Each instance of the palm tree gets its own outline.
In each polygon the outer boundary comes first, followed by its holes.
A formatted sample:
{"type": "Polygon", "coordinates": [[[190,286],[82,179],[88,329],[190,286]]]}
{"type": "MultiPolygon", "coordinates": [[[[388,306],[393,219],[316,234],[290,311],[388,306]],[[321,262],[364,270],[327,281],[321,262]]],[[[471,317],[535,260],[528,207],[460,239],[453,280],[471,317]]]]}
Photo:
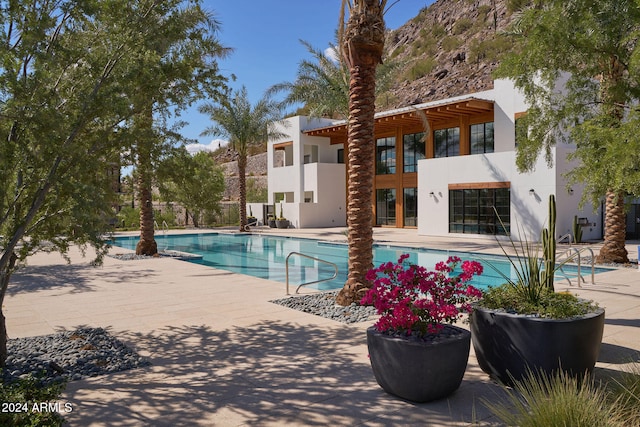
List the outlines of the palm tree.
{"type": "MultiPolygon", "coordinates": [[[[321,117],[344,118],[348,117],[349,70],[344,61],[339,61],[329,56],[323,51],[312,46],[308,42],[300,40],[312,57],[312,60],[303,60],[299,65],[295,82],[283,82],[272,86],[267,93],[272,94],[283,92],[288,93],[282,102],[286,105],[302,104],[310,117],[321,117]]],[[[329,49],[337,53],[339,49],[334,44],[330,44],[329,49]]]]}
{"type": "MultiPolygon", "coordinates": [[[[303,104],[306,114],[312,117],[327,117],[341,119],[346,119],[349,114],[349,68],[346,62],[340,57],[336,58],[322,50],[315,48],[308,42],[300,40],[312,57],[310,60],[303,60],[299,65],[295,82],[281,82],[268,89],[267,94],[286,93],[283,103],[287,106],[303,104]]],[[[376,97],[381,96],[389,89],[397,73],[401,68],[402,62],[386,59],[385,63],[376,68],[376,97]]],[[[327,51],[335,52],[338,56],[340,48],[331,42],[327,51]]]]}
{"type": "Polygon", "coordinates": [[[387,0],[342,0],[340,23],[344,21],[345,8],[349,10],[349,18],[341,32],[340,43],[342,56],[349,68],[350,79],[349,88],[349,110],[347,148],[348,163],[347,170],[348,191],[347,204],[348,246],[349,262],[347,281],[337,297],[337,304],[347,305],[358,300],[370,285],[365,278],[367,272],[373,265],[372,190],[373,186],[375,149],[374,130],[376,67],[381,63],[385,37],[384,10],[387,0]]]}
{"type": "Polygon", "coordinates": [[[246,205],[246,172],[247,156],[249,147],[261,144],[269,140],[281,137],[282,133],[277,131],[274,125],[281,120],[281,105],[274,101],[267,95],[261,98],[253,107],[249,101],[246,88],[243,86],[241,90],[234,92],[232,96],[223,97],[219,104],[205,104],[199,107],[199,111],[210,116],[211,120],[216,124],[204,130],[201,135],[212,136],[219,136],[229,138],[230,147],[236,152],[239,176],[240,230],[244,230],[247,224],[246,205]]]}
{"type": "Polygon", "coordinates": [[[143,112],[134,117],[134,127],[138,133],[138,138],[135,145],[136,157],[136,167],[138,200],[140,209],[140,239],[136,246],[136,255],[156,255],[158,251],[155,239],[154,220],[152,197],[152,150],[155,140],[153,133],[153,125],[152,108],[151,104],[147,104],[143,112]]]}
{"type": "Polygon", "coordinates": [[[201,0],[169,0],[162,2],[130,2],[133,9],[144,7],[143,19],[139,24],[141,34],[151,32],[155,37],[143,40],[144,53],[136,60],[145,62],[145,73],[139,73],[137,77],[138,84],[133,103],[137,113],[132,120],[132,133],[136,139],[133,148],[136,159],[136,169],[140,212],[140,240],[136,248],[136,254],[151,255],[157,254],[157,245],[155,241],[152,196],[152,183],[155,163],[160,155],[174,143],[182,141],[182,137],[173,130],[166,128],[167,118],[172,114],[177,114],[198,99],[217,96],[220,90],[226,90],[226,78],[220,74],[216,60],[227,56],[231,49],[222,46],[216,36],[220,26],[214,15],[202,8],[201,0]]]}

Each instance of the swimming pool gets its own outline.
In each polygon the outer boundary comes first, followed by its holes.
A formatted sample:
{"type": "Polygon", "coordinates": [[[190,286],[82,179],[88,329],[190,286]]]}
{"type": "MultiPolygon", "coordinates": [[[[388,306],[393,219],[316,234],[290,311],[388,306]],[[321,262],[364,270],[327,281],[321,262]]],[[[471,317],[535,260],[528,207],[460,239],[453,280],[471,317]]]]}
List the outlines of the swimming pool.
{"type": "MultiPolygon", "coordinates": [[[[237,273],[285,283],[285,259],[292,252],[298,252],[337,264],[338,276],[331,281],[310,285],[310,288],[322,290],[339,289],[344,285],[347,277],[347,265],[348,253],[346,244],[320,241],[309,239],[272,236],[244,233],[201,233],[199,234],[167,235],[156,235],[155,239],[159,250],[173,250],[202,256],[202,258],[187,261],[237,273]]],[[[511,265],[504,257],[465,252],[413,248],[374,244],[374,264],[377,266],[384,262],[397,261],[400,255],[406,253],[410,254],[409,261],[431,269],[439,262],[446,260],[448,256],[455,255],[464,260],[478,260],[485,266],[483,275],[474,277],[472,284],[477,287],[484,288],[489,285],[498,285],[504,282],[503,277],[487,264],[487,260],[505,274],[510,275],[511,265]]],[[[292,256],[289,261],[289,277],[292,290],[299,284],[331,277],[334,271],[331,266],[301,257],[292,256]]],[[[139,236],[115,237],[113,245],[129,249],[135,249],[139,236]]],[[[569,275],[577,275],[574,267],[566,266],[564,270],[569,275]]],[[[587,269],[582,269],[583,276],[587,274],[587,269]]]]}

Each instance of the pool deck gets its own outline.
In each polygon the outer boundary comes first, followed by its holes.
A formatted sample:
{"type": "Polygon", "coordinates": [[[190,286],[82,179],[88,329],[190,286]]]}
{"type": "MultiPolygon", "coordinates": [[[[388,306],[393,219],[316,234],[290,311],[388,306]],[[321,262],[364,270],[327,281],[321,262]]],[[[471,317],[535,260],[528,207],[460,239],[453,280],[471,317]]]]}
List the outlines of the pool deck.
{"type": "MultiPolygon", "coordinates": [[[[479,369],[472,350],[462,386],[448,398],[425,404],[408,403],[385,393],[375,382],[367,356],[365,330],[370,323],[347,325],[273,304],[268,301],[285,296],[284,284],[245,276],[169,258],[128,261],[107,257],[102,267],[90,267],[89,258],[82,258],[79,251],[73,249],[71,265],[56,254],[39,254],[30,258],[27,267],[14,274],[4,305],[9,338],[43,335],[81,326],[102,327],[150,360],[151,366],[69,383],[61,401],[71,403],[73,411],[64,415],[71,426],[258,426],[400,426],[498,425],[483,404],[483,399],[495,401],[504,392],[479,369]]],[[[633,267],[597,274],[597,284],[570,288],[581,296],[594,300],[607,309],[604,336],[596,374],[623,369],[629,361],[640,362],[640,271],[633,267]]],[[[417,235],[416,230],[376,228],[374,234],[377,243],[479,252],[501,253],[492,239],[436,238],[417,235]]],[[[345,239],[342,228],[336,229],[294,230],[260,229],[255,232],[337,241],[345,239]]],[[[628,242],[629,258],[637,259],[637,242],[628,242]]],[[[112,253],[128,251],[113,247],[112,253]]],[[[559,290],[568,286],[558,283],[559,290]]]]}

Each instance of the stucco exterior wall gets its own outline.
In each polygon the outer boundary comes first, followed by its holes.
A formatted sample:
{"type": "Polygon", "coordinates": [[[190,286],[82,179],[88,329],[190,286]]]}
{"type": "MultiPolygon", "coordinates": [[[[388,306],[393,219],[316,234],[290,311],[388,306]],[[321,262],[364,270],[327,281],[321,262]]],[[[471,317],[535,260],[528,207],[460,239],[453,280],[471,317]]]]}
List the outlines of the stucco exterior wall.
{"type": "MultiPolygon", "coordinates": [[[[510,182],[511,233],[515,240],[539,241],[541,229],[547,225],[549,195],[556,194],[557,213],[556,238],[570,232],[574,215],[590,218],[594,226],[583,228],[584,240],[598,238],[600,230],[596,215],[591,208],[578,209],[581,188],[574,188],[573,194],[568,194],[563,176],[565,169],[563,161],[550,168],[543,159],[539,159],[533,172],[529,173],[518,173],[515,163],[515,151],[507,152],[422,160],[418,164],[418,186],[419,190],[418,205],[419,218],[418,225],[418,233],[422,235],[444,236],[461,234],[449,233],[449,184],[510,182]],[[434,196],[430,196],[430,192],[434,192],[434,196]]],[[[479,237],[487,238],[486,235],[464,234],[470,238],[479,237]]],[[[568,150],[561,150],[563,160],[568,150]]],[[[554,150],[554,161],[558,157],[557,150],[554,150]]]]}
{"type": "MultiPolygon", "coordinates": [[[[579,209],[583,186],[575,185],[569,190],[564,175],[573,166],[566,160],[573,147],[569,145],[559,145],[553,149],[554,164],[550,167],[543,158],[539,159],[533,171],[529,173],[519,173],[515,163],[515,118],[520,113],[526,113],[527,107],[523,97],[508,80],[496,80],[493,89],[432,103],[437,105],[470,97],[492,101],[494,105],[494,152],[490,153],[419,160],[417,169],[418,205],[418,235],[449,236],[449,184],[468,184],[477,188],[493,183],[508,183],[510,190],[511,233],[514,238],[536,241],[547,221],[549,194],[557,195],[557,238],[571,232],[574,215],[584,219],[589,224],[582,229],[584,240],[601,238],[601,213],[590,206],[579,209]]],[[[294,117],[286,120],[287,125],[280,128],[289,136],[269,143],[268,166],[269,203],[273,203],[275,193],[285,193],[284,214],[295,227],[326,227],[346,225],[346,186],[345,165],[337,163],[337,153],[342,145],[331,145],[329,138],[305,135],[302,131],[332,125],[335,121],[294,117]],[[275,145],[286,152],[288,165],[283,167],[274,167],[275,145]]],[[[464,234],[470,238],[488,237],[484,235],[464,234]]],[[[402,114],[401,110],[384,115],[402,114]]]]}

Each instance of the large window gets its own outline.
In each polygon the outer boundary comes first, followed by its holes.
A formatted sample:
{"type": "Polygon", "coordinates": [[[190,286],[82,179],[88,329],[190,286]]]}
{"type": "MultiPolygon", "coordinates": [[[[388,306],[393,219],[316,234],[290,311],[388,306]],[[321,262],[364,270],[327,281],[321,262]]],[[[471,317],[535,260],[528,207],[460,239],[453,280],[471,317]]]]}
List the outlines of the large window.
{"type": "Polygon", "coordinates": [[[395,138],[396,137],[388,137],[384,138],[380,138],[376,140],[376,173],[380,175],[389,174],[395,174],[396,172],[395,138]]]}
{"type": "Polygon", "coordinates": [[[404,188],[403,191],[404,220],[404,225],[406,226],[413,227],[417,226],[418,195],[417,188],[404,188]]]}
{"type": "Polygon", "coordinates": [[[434,157],[447,157],[458,156],[460,153],[460,129],[456,127],[454,128],[442,129],[434,131],[434,157]]]}
{"type": "Polygon", "coordinates": [[[449,232],[454,233],[461,233],[501,235],[510,233],[510,188],[488,188],[486,189],[457,189],[449,191],[449,232]],[[504,223],[504,229],[500,222],[504,223]]]}
{"type": "Polygon", "coordinates": [[[494,152],[494,126],[493,122],[486,122],[488,123],[475,124],[470,126],[470,150],[471,154],[491,153],[494,152]]]}
{"type": "Polygon", "coordinates": [[[409,134],[403,136],[403,148],[404,152],[403,157],[403,171],[406,173],[417,172],[417,162],[420,160],[425,158],[425,136],[424,131],[420,133],[409,134]]]}
{"type": "Polygon", "coordinates": [[[378,189],[376,192],[376,225],[396,225],[396,189],[378,189]]]}

